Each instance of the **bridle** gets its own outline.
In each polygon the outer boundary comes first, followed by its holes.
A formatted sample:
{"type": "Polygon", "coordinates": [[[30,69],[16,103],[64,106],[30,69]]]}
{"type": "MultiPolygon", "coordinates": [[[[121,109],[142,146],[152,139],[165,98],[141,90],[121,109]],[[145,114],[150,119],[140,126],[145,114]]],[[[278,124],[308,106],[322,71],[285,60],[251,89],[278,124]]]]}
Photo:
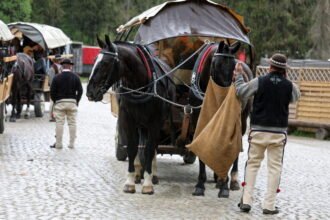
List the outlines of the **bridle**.
{"type": "MultiPolygon", "coordinates": [[[[110,85],[111,73],[117,68],[118,70],[119,66],[119,63],[118,52],[117,48],[115,44],[112,44],[113,47],[115,51],[116,52],[104,51],[99,52],[104,55],[109,56],[113,58],[111,65],[111,68],[107,77],[100,89],[100,92],[103,94],[110,88],[111,84],[110,85]]],[[[92,76],[92,80],[93,78],[95,76],[92,76]]]]}
{"type": "MultiPolygon", "coordinates": [[[[228,58],[234,59],[235,64],[236,63],[235,58],[235,56],[231,54],[227,53],[214,53],[213,58],[219,56],[223,57],[228,58]]],[[[211,67],[210,77],[211,75],[214,79],[215,78],[215,74],[214,71],[212,71],[213,68],[211,67]]],[[[212,66],[214,65],[212,61],[212,66]]]]}

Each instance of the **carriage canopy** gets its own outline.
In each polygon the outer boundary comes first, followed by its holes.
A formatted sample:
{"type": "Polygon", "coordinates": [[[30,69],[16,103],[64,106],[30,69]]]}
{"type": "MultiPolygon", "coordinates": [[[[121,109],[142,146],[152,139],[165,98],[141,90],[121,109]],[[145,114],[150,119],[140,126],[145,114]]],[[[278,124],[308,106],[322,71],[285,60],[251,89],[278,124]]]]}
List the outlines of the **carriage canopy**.
{"type": "Polygon", "coordinates": [[[66,45],[71,43],[72,42],[70,38],[66,35],[64,33],[61,29],[51,26],[42,24],[23,22],[17,22],[13,23],[7,24],[13,34],[20,39],[22,34],[29,38],[36,43],[37,43],[44,49],[52,49],[65,46],[66,45]]]}
{"type": "Polygon", "coordinates": [[[13,39],[14,37],[12,33],[11,33],[9,28],[8,27],[4,22],[0,20],[0,41],[9,41],[13,39]]]}
{"type": "Polygon", "coordinates": [[[140,26],[134,40],[137,44],[149,44],[161,40],[181,36],[199,36],[223,38],[237,40],[245,43],[250,44],[247,34],[250,30],[244,24],[243,17],[238,14],[231,9],[227,7],[209,0],[178,0],[174,1],[169,1],[154,7],[131,19],[125,24],[118,27],[117,31],[120,33],[125,31],[135,26],[140,25],[140,26]]]}

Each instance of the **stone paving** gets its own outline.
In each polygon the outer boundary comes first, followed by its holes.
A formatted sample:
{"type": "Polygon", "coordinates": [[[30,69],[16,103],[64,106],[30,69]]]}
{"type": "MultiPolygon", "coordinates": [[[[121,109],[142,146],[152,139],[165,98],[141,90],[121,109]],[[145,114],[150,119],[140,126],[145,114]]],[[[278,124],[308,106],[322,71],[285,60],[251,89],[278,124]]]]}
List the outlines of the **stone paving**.
{"type": "MultiPolygon", "coordinates": [[[[310,219],[330,219],[330,210],[329,206],[330,198],[330,142],[304,138],[290,137],[286,149],[281,186],[282,191],[278,196],[278,205],[281,211],[277,216],[263,216],[261,204],[266,182],[266,163],[262,165],[257,181],[254,206],[249,214],[240,213],[237,204],[241,195],[241,191],[231,192],[230,199],[221,199],[217,198],[218,191],[212,182],[213,174],[209,169],[206,196],[197,198],[192,196],[198,173],[198,163],[191,165],[184,165],[181,156],[158,155],[158,171],[160,179],[160,184],[155,186],[155,195],[141,195],[141,185],[137,185],[137,194],[126,194],[121,191],[126,178],[127,162],[120,162],[116,160],[114,150],[114,136],[116,120],[111,114],[109,104],[95,103],[88,102],[84,96],[79,108],[78,123],[78,136],[76,148],[72,150],[66,147],[62,150],[50,149],[49,145],[54,142],[54,135],[55,123],[48,122],[47,114],[42,118],[36,118],[32,115],[31,119],[21,119],[14,123],[7,122],[4,134],[0,135],[0,219],[310,219]]],[[[245,152],[241,153],[239,167],[241,181],[243,176],[242,172],[246,158],[247,142],[245,135],[244,140],[245,152]]],[[[65,144],[69,138],[65,136],[65,144]]]]}

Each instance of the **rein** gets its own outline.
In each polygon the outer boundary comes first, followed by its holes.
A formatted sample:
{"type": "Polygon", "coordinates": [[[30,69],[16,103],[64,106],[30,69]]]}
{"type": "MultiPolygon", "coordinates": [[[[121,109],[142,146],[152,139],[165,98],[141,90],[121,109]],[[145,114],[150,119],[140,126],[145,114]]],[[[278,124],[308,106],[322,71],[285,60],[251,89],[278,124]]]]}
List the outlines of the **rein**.
{"type": "MultiPolygon", "coordinates": [[[[113,91],[107,92],[106,86],[109,88],[109,84],[110,74],[108,76],[105,83],[101,88],[102,92],[106,92],[115,95],[126,95],[135,93],[148,96],[143,98],[138,101],[133,99],[129,99],[135,103],[140,102],[138,103],[144,102],[148,100],[153,97],[158,98],[174,106],[183,108],[183,109],[187,108],[187,105],[183,105],[172,101],[163,97],[157,93],[157,85],[158,81],[159,81],[173,73],[206,47],[210,43],[205,43],[197,50],[181,63],[171,70],[167,72],[157,60],[154,60],[165,74],[154,80],[146,85],[136,89],[132,89],[121,85],[118,92],[113,91]],[[141,90],[148,88],[149,86],[149,91],[145,92],[141,90]],[[150,93],[150,89],[152,90],[150,93]]],[[[106,55],[110,55],[116,58],[113,62],[119,62],[117,49],[115,53],[111,52],[100,52],[106,55]]],[[[230,54],[219,53],[215,53],[214,56],[223,56],[227,57],[234,58],[234,56],[230,54]]],[[[187,87],[195,93],[197,92],[200,93],[201,91],[196,90],[195,92],[196,88],[185,84],[187,87]]],[[[198,106],[188,106],[192,109],[201,109],[202,104],[198,106]]],[[[154,71],[153,73],[154,77],[155,75],[154,71]]],[[[111,73],[112,71],[114,69],[111,69],[111,73]]],[[[201,94],[199,94],[202,98],[201,94]]],[[[134,97],[137,98],[137,96],[134,97]]],[[[112,67],[113,68],[114,64],[112,67]]]]}
{"type": "MultiPolygon", "coordinates": [[[[164,70],[164,69],[161,63],[158,62],[160,61],[155,60],[155,61],[163,71],[165,74],[161,76],[153,81],[146,85],[136,89],[131,89],[126,87],[122,87],[129,91],[125,92],[109,92],[112,94],[123,95],[135,92],[139,92],[142,94],[141,90],[142,90],[153,85],[155,83],[166,77],[168,77],[177,70],[185,64],[204,48],[207,44],[205,43],[197,50],[181,63],[174,68],[169,71],[164,70]]],[[[191,89],[192,88],[188,85],[186,85],[187,87],[191,89]]]]}

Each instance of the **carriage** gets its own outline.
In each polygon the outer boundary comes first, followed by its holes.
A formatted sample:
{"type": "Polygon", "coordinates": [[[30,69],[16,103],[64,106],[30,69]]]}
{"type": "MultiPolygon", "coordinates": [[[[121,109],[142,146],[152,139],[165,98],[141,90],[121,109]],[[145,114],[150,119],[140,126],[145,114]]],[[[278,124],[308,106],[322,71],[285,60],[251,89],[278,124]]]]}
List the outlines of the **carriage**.
{"type": "Polygon", "coordinates": [[[1,135],[4,131],[5,111],[5,102],[8,98],[10,94],[13,77],[13,76],[10,72],[10,68],[12,63],[16,60],[16,56],[11,56],[10,47],[10,42],[14,37],[11,33],[7,25],[0,20],[0,133],[1,135]]]}
{"type": "MultiPolygon", "coordinates": [[[[151,54],[156,57],[165,62],[172,68],[170,72],[173,72],[176,88],[177,98],[171,109],[172,113],[172,122],[166,121],[162,130],[161,139],[159,143],[157,153],[160,154],[175,154],[182,155],[185,163],[193,163],[197,157],[191,152],[184,146],[192,141],[194,130],[195,129],[192,125],[192,113],[196,110],[197,106],[190,106],[186,88],[194,88],[198,91],[199,87],[198,76],[196,68],[202,60],[199,56],[207,45],[223,41],[229,45],[234,45],[238,42],[244,43],[236,58],[245,61],[251,69],[254,69],[254,51],[248,36],[249,29],[244,24],[243,18],[231,9],[208,0],[179,0],[177,1],[170,1],[154,7],[129,20],[127,23],[118,27],[116,41],[125,41],[132,42],[146,46],[151,54]]],[[[121,136],[118,132],[115,138],[116,144],[116,158],[119,160],[125,160],[127,156],[126,149],[121,140],[121,136]]],[[[118,114],[118,103],[119,99],[117,87],[113,85],[110,97],[111,111],[116,117],[118,114]]],[[[197,92],[196,96],[199,96],[202,103],[203,95],[197,92]]]]}
{"type": "MultiPolygon", "coordinates": [[[[63,58],[73,56],[69,54],[69,47],[71,42],[70,38],[63,33],[63,31],[58,28],[47,25],[34,23],[22,22],[15,22],[8,24],[8,26],[11,32],[16,38],[15,45],[17,52],[23,50],[28,45],[37,45],[42,52],[41,56],[46,57],[46,69],[48,69],[50,65],[50,60],[54,58],[55,54],[68,54],[66,55],[62,55],[63,58]]],[[[42,117],[44,113],[45,109],[45,101],[49,101],[50,97],[49,77],[45,74],[40,74],[36,73],[33,80],[32,84],[33,90],[33,95],[32,102],[34,106],[35,117],[42,117]]],[[[24,105],[24,98],[23,103],[24,105]]]]}

